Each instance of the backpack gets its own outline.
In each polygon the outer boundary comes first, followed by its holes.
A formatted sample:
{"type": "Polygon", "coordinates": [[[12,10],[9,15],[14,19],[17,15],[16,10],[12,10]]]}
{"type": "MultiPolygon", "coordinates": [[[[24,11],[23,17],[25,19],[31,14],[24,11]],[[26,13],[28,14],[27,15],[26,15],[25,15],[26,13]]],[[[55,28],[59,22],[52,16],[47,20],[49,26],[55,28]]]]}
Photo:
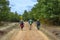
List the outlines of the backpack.
{"type": "Polygon", "coordinates": [[[22,26],[24,24],[22,20],[20,23],[22,26]]]}
{"type": "Polygon", "coordinates": [[[32,24],[34,22],[31,20],[29,20],[29,24],[32,24]]]}
{"type": "Polygon", "coordinates": [[[40,21],[37,21],[37,25],[40,25],[40,21]]]}

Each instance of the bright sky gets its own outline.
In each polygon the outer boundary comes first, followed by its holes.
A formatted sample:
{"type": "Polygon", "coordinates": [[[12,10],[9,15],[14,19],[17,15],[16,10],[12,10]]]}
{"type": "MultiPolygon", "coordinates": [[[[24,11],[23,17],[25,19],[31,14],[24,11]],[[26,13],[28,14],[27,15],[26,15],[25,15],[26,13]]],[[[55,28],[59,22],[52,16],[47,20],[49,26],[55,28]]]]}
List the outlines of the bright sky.
{"type": "Polygon", "coordinates": [[[17,11],[19,14],[23,14],[24,10],[30,11],[33,6],[37,3],[37,0],[9,0],[10,2],[11,11],[13,12],[17,11]]]}

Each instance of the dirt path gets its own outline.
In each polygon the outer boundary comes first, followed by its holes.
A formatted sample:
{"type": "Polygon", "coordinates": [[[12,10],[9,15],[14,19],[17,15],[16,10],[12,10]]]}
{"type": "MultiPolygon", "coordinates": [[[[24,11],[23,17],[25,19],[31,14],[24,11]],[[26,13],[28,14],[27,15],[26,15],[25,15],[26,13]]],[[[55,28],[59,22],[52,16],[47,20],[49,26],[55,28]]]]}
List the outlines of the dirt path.
{"type": "Polygon", "coordinates": [[[11,27],[17,23],[13,23],[9,24],[9,25],[5,27],[1,27],[0,30],[5,30],[11,27]]]}
{"type": "MultiPolygon", "coordinates": [[[[19,31],[18,32],[14,32],[14,34],[9,37],[10,38],[6,40],[49,40],[47,36],[40,31],[36,29],[36,28],[33,23],[32,28],[32,30],[29,30],[29,24],[27,23],[25,23],[25,27],[24,27],[23,31],[19,29],[19,31]]],[[[7,36],[7,38],[8,38],[8,37],[7,36]]]]}
{"type": "Polygon", "coordinates": [[[21,30],[15,34],[11,36],[13,37],[10,37],[10,40],[49,40],[46,35],[45,35],[40,31],[37,30],[36,27],[35,28],[33,24],[32,27],[33,25],[32,30],[27,29],[29,28],[29,27],[28,23],[26,23],[23,31],[21,30]]]}

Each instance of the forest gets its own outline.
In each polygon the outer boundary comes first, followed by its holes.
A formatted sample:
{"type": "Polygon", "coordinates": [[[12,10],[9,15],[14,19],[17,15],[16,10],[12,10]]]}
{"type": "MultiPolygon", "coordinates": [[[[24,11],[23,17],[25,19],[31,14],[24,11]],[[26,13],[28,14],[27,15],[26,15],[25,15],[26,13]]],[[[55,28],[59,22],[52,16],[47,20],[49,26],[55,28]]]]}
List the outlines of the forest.
{"type": "Polygon", "coordinates": [[[21,19],[19,19],[20,15],[16,12],[15,13],[10,11],[11,9],[11,7],[9,7],[9,1],[7,0],[0,0],[0,24],[1,26],[1,22],[17,22],[21,19]]]}
{"type": "Polygon", "coordinates": [[[23,15],[24,19],[27,20],[30,18],[34,19],[35,20],[40,19],[41,23],[46,24],[59,25],[60,25],[60,0],[37,0],[38,3],[35,5],[34,6],[31,10],[32,11],[27,12],[26,9],[23,15]],[[26,17],[25,18],[25,16],[26,16],[26,17]]]}
{"type": "MultiPolygon", "coordinates": [[[[40,19],[40,22],[43,24],[49,24],[56,25],[60,25],[60,0],[37,0],[38,3],[35,5],[34,6],[31,10],[32,11],[29,11],[25,10],[22,16],[22,18],[24,21],[28,21],[29,19],[33,19],[35,21],[38,19],[40,19]]],[[[19,22],[20,21],[20,17],[21,15],[16,12],[11,12],[11,7],[9,7],[9,1],[7,0],[0,0],[0,25],[2,21],[5,22],[19,22]]]]}

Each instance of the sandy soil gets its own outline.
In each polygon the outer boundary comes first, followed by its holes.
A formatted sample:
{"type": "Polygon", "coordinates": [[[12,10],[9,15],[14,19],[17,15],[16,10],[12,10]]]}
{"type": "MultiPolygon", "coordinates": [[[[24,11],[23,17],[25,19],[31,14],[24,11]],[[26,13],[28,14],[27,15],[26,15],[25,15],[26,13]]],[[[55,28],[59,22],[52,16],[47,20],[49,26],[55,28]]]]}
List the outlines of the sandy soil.
{"type": "Polygon", "coordinates": [[[21,30],[16,34],[13,35],[10,40],[49,40],[47,36],[42,33],[41,31],[37,30],[35,26],[33,24],[32,26],[32,30],[29,30],[29,24],[27,23],[25,23],[25,27],[24,27],[23,31],[21,30]]]}
{"type": "Polygon", "coordinates": [[[4,38],[0,40],[50,40],[49,39],[45,34],[38,30],[37,29],[33,23],[32,28],[32,30],[29,30],[29,24],[27,23],[25,23],[25,26],[23,30],[19,29],[21,28],[16,29],[11,32],[6,36],[5,37],[7,38],[4,39],[4,38]]]}

